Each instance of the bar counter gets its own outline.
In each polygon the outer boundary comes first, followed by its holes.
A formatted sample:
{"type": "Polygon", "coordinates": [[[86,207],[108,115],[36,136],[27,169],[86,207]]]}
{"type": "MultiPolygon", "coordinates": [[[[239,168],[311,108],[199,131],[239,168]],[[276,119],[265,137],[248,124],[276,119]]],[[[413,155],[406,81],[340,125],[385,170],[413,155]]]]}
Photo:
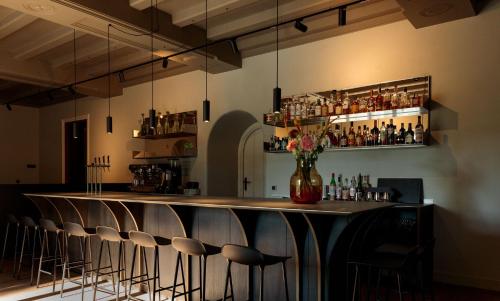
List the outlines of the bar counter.
{"type": "MultiPolygon", "coordinates": [[[[346,261],[354,241],[364,227],[382,210],[392,207],[393,203],[326,201],[310,205],[294,204],[288,199],[169,196],[118,192],[107,192],[96,195],[81,193],[29,193],[23,194],[34,203],[42,217],[52,219],[56,222],[76,222],[90,228],[100,225],[114,227],[120,231],[138,230],[170,238],[175,236],[192,237],[214,245],[232,243],[250,246],[267,253],[292,257],[287,263],[287,272],[290,300],[344,300],[346,296],[346,261]]],[[[233,269],[236,299],[256,300],[258,293],[252,293],[260,281],[258,273],[254,273],[253,269],[235,265],[233,269]]],[[[223,256],[217,255],[207,264],[207,299],[221,299],[223,292],[226,264],[223,256]]],[[[264,300],[285,300],[280,267],[266,268],[264,300]]],[[[162,286],[172,285],[176,252],[170,247],[165,247],[160,256],[162,286]]],[[[197,262],[186,261],[188,287],[197,287],[197,262]]],[[[92,242],[94,249],[98,242],[92,242]]]]}

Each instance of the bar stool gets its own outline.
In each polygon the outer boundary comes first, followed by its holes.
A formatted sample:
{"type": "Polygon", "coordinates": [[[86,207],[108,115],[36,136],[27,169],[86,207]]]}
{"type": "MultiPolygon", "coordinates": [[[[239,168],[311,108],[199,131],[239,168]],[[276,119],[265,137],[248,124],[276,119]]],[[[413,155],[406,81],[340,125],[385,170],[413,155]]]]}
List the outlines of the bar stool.
{"type": "Polygon", "coordinates": [[[41,273],[52,276],[52,291],[55,292],[55,288],[57,267],[62,267],[64,259],[63,252],[63,247],[60,238],[64,238],[60,235],[64,233],[64,230],[56,225],[52,220],[42,218],[39,221],[40,227],[43,232],[42,236],[43,236],[42,240],[40,257],[38,259],[39,263],[36,286],[39,287],[41,273]],[[54,242],[53,255],[50,254],[49,247],[49,234],[54,237],[54,242]],[[43,263],[52,263],[52,271],[47,270],[43,270],[43,263]],[[46,249],[46,254],[44,253],[46,249]]]}
{"type": "Polygon", "coordinates": [[[194,239],[179,237],[174,237],[172,240],[172,246],[177,252],[177,257],[173,287],[175,288],[178,286],[177,281],[179,266],[180,268],[182,279],[182,284],[184,291],[183,293],[176,294],[175,289],[172,295],[172,301],[174,301],[176,297],[186,295],[199,290],[200,292],[200,300],[205,301],[206,287],[206,265],[208,256],[219,254],[221,253],[221,248],[207,244],[205,244],[198,240],[194,239]],[[182,254],[186,254],[188,256],[198,257],[199,261],[199,280],[200,286],[187,291],[185,287],[185,279],[183,267],[182,254]]]}
{"type": "Polygon", "coordinates": [[[172,287],[161,287],[160,284],[159,257],[159,246],[166,246],[171,244],[171,240],[160,236],[154,236],[148,233],[139,231],[129,231],[129,239],[134,243],[134,247],[131,271],[129,281],[128,300],[132,299],[135,300],[141,300],[131,296],[132,285],[147,282],[148,288],[148,296],[152,291],[153,295],[153,301],[155,300],[156,294],[167,289],[171,291],[172,287]],[[141,253],[146,273],[134,277],[135,262],[138,248],[141,253]],[[154,271],[152,279],[149,276],[145,248],[154,249],[154,271]],[[151,290],[150,283],[151,279],[153,282],[153,290],[151,290]],[[145,275],[146,279],[142,279],[145,275]],[[141,278],[138,280],[134,279],[141,278]],[[157,286],[157,281],[158,283],[158,289],[157,286]]]}
{"type": "Polygon", "coordinates": [[[4,261],[5,257],[6,249],[8,243],[8,239],[11,225],[16,226],[15,233],[14,256],[13,270],[13,274],[15,277],[16,269],[17,256],[18,238],[19,234],[20,222],[13,214],[8,214],[7,216],[7,220],[5,234],[3,247],[1,260],[0,261],[0,273],[3,269],[4,261]]]}
{"type": "Polygon", "coordinates": [[[277,256],[265,254],[255,249],[249,247],[231,244],[223,245],[222,254],[228,261],[226,278],[225,283],[223,301],[230,297],[234,301],[234,296],[231,272],[231,266],[233,262],[249,266],[258,266],[260,270],[260,293],[259,300],[263,301],[264,283],[264,270],[266,266],[268,266],[281,263],[285,288],[286,301],[290,299],[289,298],[286,270],[286,261],[292,257],[284,256],[277,256]],[[230,286],[231,296],[226,295],[229,283],[230,286]]]}
{"type": "Polygon", "coordinates": [[[84,300],[84,293],[85,283],[88,284],[87,275],[90,274],[92,279],[93,274],[92,257],[90,242],[91,237],[96,235],[96,228],[84,228],[79,224],[69,222],[65,222],[63,225],[65,235],[64,256],[65,257],[63,266],[61,290],[60,293],[62,299],[63,295],[66,272],[69,274],[72,269],[81,269],[81,282],[73,281],[70,278],[68,281],[81,285],[81,299],[84,300]],[[69,241],[71,237],[77,238],[80,244],[81,260],[70,261],[69,241]],[[87,249],[89,249],[89,257],[87,257],[87,249]],[[86,267],[90,265],[90,270],[86,267]]]}
{"type": "MultiPolygon", "coordinates": [[[[119,300],[120,290],[120,284],[127,280],[125,276],[126,271],[125,248],[125,242],[129,240],[129,234],[126,232],[119,232],[113,228],[102,226],[98,226],[96,229],[96,234],[101,240],[94,284],[94,295],[93,300],[96,300],[96,295],[98,290],[114,295],[118,301],[119,300]],[[99,276],[103,276],[106,275],[112,275],[113,291],[98,287],[99,276]],[[118,269],[114,271],[112,260],[110,242],[114,242],[118,243],[118,269]],[[105,242],[107,246],[109,259],[110,263],[109,266],[101,267],[101,262],[103,250],[105,242]],[[118,286],[115,290],[115,273],[118,277],[118,286]],[[102,269],[110,271],[105,272],[101,272],[102,269]]],[[[126,285],[125,287],[125,295],[127,295],[126,285]]]]}
{"type": "Polygon", "coordinates": [[[17,272],[16,274],[19,279],[24,257],[29,256],[31,257],[31,266],[30,285],[33,285],[34,273],[34,269],[36,256],[36,252],[37,240],[38,238],[38,245],[41,246],[41,238],[39,230],[39,227],[34,221],[31,217],[23,216],[20,220],[23,227],[23,233],[20,253],[17,272]],[[25,254],[25,247],[26,243],[28,249],[32,246],[32,253],[25,254]],[[33,238],[34,239],[30,240],[30,232],[33,231],[33,238]]]}

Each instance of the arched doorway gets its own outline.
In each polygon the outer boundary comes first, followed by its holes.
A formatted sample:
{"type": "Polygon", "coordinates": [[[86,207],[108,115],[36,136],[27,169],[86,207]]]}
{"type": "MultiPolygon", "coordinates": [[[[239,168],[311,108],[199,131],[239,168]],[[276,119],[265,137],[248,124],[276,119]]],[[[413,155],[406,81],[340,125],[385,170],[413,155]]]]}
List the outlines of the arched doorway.
{"type": "Polygon", "coordinates": [[[208,140],[207,157],[207,189],[208,195],[215,196],[238,196],[238,155],[241,138],[248,128],[257,122],[254,116],[247,112],[238,110],[229,112],[218,119],[213,127],[208,140]]]}

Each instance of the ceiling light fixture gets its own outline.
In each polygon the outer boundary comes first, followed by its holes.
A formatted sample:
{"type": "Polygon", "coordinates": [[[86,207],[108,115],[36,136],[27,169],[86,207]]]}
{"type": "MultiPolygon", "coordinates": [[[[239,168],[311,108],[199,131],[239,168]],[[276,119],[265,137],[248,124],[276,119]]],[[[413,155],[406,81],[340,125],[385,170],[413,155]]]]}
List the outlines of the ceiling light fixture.
{"type": "Polygon", "coordinates": [[[296,19],[294,26],[295,28],[303,33],[307,32],[308,31],[308,27],[303,23],[302,24],[303,20],[304,19],[298,19],[297,21],[296,19]]]}
{"type": "Polygon", "coordinates": [[[347,6],[341,6],[338,10],[338,26],[345,26],[347,23],[347,6]]]}
{"type": "Polygon", "coordinates": [[[279,35],[278,37],[279,29],[279,0],[276,0],[276,86],[273,91],[273,112],[278,113],[280,113],[281,107],[281,90],[279,87],[279,44],[278,46],[279,40],[279,35]]]}
{"type": "Polygon", "coordinates": [[[167,69],[169,61],[168,58],[164,58],[162,61],[162,67],[163,69],[167,69]]]}
{"type": "Polygon", "coordinates": [[[110,114],[111,100],[111,64],[110,43],[110,30],[111,24],[108,24],[107,40],[108,54],[108,115],[106,118],[106,130],[108,134],[112,134],[113,129],[112,122],[112,118],[110,114]]]}
{"type": "Polygon", "coordinates": [[[77,100],[76,91],[77,77],[77,73],[76,66],[77,68],[76,53],[76,31],[74,28],[74,39],[73,41],[74,59],[73,63],[74,67],[74,88],[70,86],[69,88],[73,95],[74,105],[74,112],[73,133],[73,138],[76,139],[78,138],[78,132],[76,120],[77,118],[77,100]]]}
{"type": "Polygon", "coordinates": [[[210,102],[208,99],[208,0],[205,0],[205,84],[206,96],[204,101],[203,102],[203,122],[208,123],[210,120],[210,102]]]}
{"type": "Polygon", "coordinates": [[[231,45],[233,54],[236,54],[240,52],[238,47],[236,39],[231,39],[230,41],[229,39],[230,45],[231,45]]]}

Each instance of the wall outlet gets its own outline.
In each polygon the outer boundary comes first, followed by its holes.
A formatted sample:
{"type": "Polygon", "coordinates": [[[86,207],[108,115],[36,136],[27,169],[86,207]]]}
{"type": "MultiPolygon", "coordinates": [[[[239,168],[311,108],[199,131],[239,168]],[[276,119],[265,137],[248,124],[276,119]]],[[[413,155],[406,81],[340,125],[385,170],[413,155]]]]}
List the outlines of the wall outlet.
{"type": "Polygon", "coordinates": [[[275,185],[274,185],[271,187],[273,191],[276,191],[277,190],[277,186],[275,185]]]}

